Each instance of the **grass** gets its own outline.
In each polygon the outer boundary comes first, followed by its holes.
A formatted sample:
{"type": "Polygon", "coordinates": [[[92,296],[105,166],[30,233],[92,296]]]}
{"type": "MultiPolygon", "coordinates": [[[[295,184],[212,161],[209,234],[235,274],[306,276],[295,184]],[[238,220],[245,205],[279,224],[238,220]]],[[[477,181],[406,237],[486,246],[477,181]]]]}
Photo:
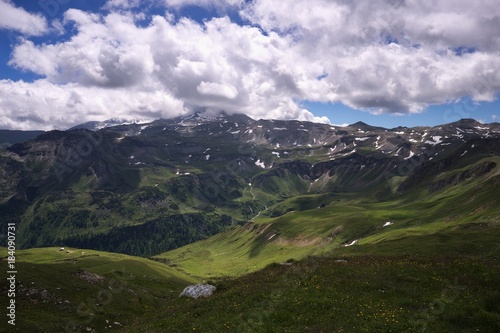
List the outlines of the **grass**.
{"type": "Polygon", "coordinates": [[[291,246],[276,244],[267,244],[266,239],[267,234],[262,228],[253,230],[243,230],[240,228],[236,228],[202,241],[194,243],[190,246],[184,247],[156,256],[156,259],[164,260],[171,265],[176,268],[191,275],[201,278],[209,278],[240,275],[261,269],[267,265],[276,262],[283,262],[291,258],[299,259],[310,253],[310,248],[306,247],[298,248],[291,246]]]}
{"type": "MultiPolygon", "coordinates": [[[[176,298],[186,285],[199,281],[160,263],[143,258],[96,251],[70,249],[70,253],[54,248],[23,250],[16,252],[16,266],[17,272],[16,298],[17,318],[16,325],[8,332],[74,332],[66,329],[67,325],[90,327],[100,332],[110,325],[117,329],[137,321],[145,314],[166,302],[176,298]],[[94,281],[83,279],[83,271],[97,274],[103,278],[94,281]]],[[[7,294],[1,293],[2,304],[7,304],[7,294]]],[[[3,272],[2,279],[6,278],[3,272]]]]}
{"type": "MultiPolygon", "coordinates": [[[[195,272],[202,266],[238,273],[235,277],[204,277],[218,288],[212,297],[195,300],[176,297],[186,285],[201,281],[163,263],[125,255],[88,250],[69,249],[69,254],[56,248],[22,250],[17,253],[18,287],[18,322],[13,332],[75,332],[72,325],[84,331],[87,327],[98,332],[110,329],[117,332],[295,332],[475,332],[498,332],[500,319],[500,277],[498,273],[500,266],[500,228],[486,223],[460,225],[451,230],[426,236],[415,236],[356,246],[336,248],[320,256],[308,257],[306,253],[295,252],[302,260],[291,260],[285,250],[275,252],[274,260],[265,261],[276,248],[266,243],[258,255],[245,261],[227,260],[233,253],[215,253],[214,249],[231,250],[217,238],[210,239],[213,243],[200,242],[183,255],[190,256],[183,267],[195,272]],[[97,282],[86,281],[78,275],[83,271],[100,274],[105,279],[97,282]],[[266,266],[251,273],[244,273],[253,263],[260,266],[263,261],[266,266]]],[[[225,235],[234,245],[234,249],[243,248],[251,249],[244,236],[234,230],[225,235]]],[[[266,234],[259,224],[260,229],[248,229],[247,233],[266,234]]]]}
{"type": "MultiPolygon", "coordinates": [[[[467,226],[493,230],[494,235],[499,226],[499,217],[497,208],[500,204],[500,197],[490,195],[495,192],[495,181],[491,181],[487,184],[472,181],[464,186],[425,195],[425,200],[413,201],[413,193],[385,202],[370,201],[368,198],[358,199],[356,194],[346,194],[329,197],[330,203],[328,207],[300,210],[317,204],[326,198],[321,195],[302,196],[290,199],[270,208],[260,217],[253,222],[207,239],[157,256],[189,274],[200,277],[231,276],[243,274],[260,269],[272,262],[283,262],[290,258],[299,259],[311,255],[335,252],[344,249],[342,245],[358,239],[361,245],[378,244],[408,238],[423,240],[427,237],[438,237],[466,235],[463,228],[467,226]],[[282,211],[293,210],[281,216],[273,219],[265,216],[270,211],[282,211]],[[382,227],[388,221],[394,223],[388,227],[382,227]]],[[[457,244],[474,247],[466,238],[457,238],[457,244]]],[[[488,233],[478,234],[478,242],[482,236],[489,239],[488,233]]],[[[433,253],[431,249],[424,253],[433,253]]],[[[444,247],[449,245],[438,243],[444,247]]]]}
{"type": "Polygon", "coordinates": [[[126,332],[337,332],[478,332],[497,332],[500,327],[500,293],[497,286],[500,282],[498,262],[487,262],[461,258],[415,257],[404,258],[361,256],[353,258],[311,258],[286,265],[271,265],[260,271],[235,279],[217,281],[218,290],[214,296],[206,299],[193,300],[181,298],[169,305],[166,312],[156,316],[148,325],[139,329],[131,328],[126,332]]]}

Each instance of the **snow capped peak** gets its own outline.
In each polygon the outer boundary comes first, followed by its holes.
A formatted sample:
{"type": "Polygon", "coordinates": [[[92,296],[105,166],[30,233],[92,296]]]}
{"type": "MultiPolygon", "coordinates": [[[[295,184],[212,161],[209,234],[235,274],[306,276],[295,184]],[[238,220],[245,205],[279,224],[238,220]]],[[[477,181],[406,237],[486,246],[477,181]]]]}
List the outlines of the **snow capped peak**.
{"type": "Polygon", "coordinates": [[[91,121],[77,125],[68,130],[81,129],[86,129],[95,131],[114,126],[129,125],[138,124],[136,125],[148,124],[152,122],[152,119],[128,118],[120,118],[117,117],[102,121],[91,121]]]}

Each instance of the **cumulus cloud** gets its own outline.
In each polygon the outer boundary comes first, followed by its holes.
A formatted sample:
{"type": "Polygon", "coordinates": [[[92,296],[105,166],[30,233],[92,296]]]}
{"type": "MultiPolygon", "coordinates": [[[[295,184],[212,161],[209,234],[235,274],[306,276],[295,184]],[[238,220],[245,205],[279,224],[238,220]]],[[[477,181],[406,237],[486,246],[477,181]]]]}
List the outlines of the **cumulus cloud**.
{"type": "Polygon", "coordinates": [[[36,36],[41,35],[46,32],[48,28],[47,23],[44,17],[40,15],[30,13],[21,8],[17,7],[8,0],[0,0],[0,29],[13,30],[29,36],[36,36]]]}
{"type": "Polygon", "coordinates": [[[44,80],[39,80],[32,83],[21,82],[13,82],[9,80],[0,80],[0,96],[2,96],[0,114],[0,128],[14,128],[26,130],[31,129],[51,129],[55,128],[65,129],[79,123],[94,119],[104,120],[118,116],[125,118],[149,118],[153,119],[177,116],[185,112],[183,102],[176,99],[160,87],[151,87],[150,91],[144,90],[131,94],[129,90],[121,88],[109,89],[103,89],[99,87],[74,84],[57,85],[44,80]]]}
{"type": "Polygon", "coordinates": [[[472,4],[467,1],[403,1],[395,0],[364,2],[353,2],[322,0],[291,0],[287,2],[256,0],[242,11],[242,15],[267,31],[276,31],[285,36],[293,36],[295,42],[289,50],[297,58],[295,62],[320,66],[309,73],[324,77],[318,84],[310,77],[300,82],[307,99],[340,102],[355,108],[369,110],[375,113],[387,112],[394,113],[420,112],[427,106],[457,100],[464,96],[471,96],[477,101],[492,101],[500,89],[499,63],[500,37],[497,32],[500,25],[500,9],[493,0],[487,0],[472,4]]]}
{"type": "MultiPolygon", "coordinates": [[[[247,26],[241,27],[226,18],[214,19],[201,25],[186,18],[174,24],[165,17],[155,16],[148,27],[138,27],[131,16],[113,13],[103,17],[73,9],[65,13],[65,21],[74,23],[79,32],[69,40],[61,43],[38,45],[29,40],[24,40],[14,51],[10,64],[18,68],[31,71],[44,77],[35,84],[7,82],[9,86],[16,86],[18,93],[14,94],[0,104],[4,108],[13,109],[5,104],[21,100],[32,110],[42,110],[36,99],[21,98],[24,90],[30,88],[34,96],[43,96],[51,89],[60,93],[50,98],[54,106],[52,114],[64,113],[67,105],[77,105],[76,109],[83,114],[82,118],[93,116],[105,119],[111,113],[106,111],[107,106],[114,113],[118,110],[124,114],[148,112],[150,116],[174,116],[200,108],[222,109],[228,112],[241,112],[257,118],[264,117],[325,121],[325,118],[315,118],[309,111],[299,108],[293,99],[299,92],[290,73],[282,61],[286,56],[288,41],[274,33],[263,35],[260,29],[247,26]],[[169,103],[155,103],[158,94],[168,95],[172,98],[169,103]],[[78,103],[73,102],[74,92],[80,97],[78,103]],[[110,105],[117,100],[122,101],[117,105],[110,105]]],[[[42,105],[51,103],[46,99],[42,105]]]]}
{"type": "Polygon", "coordinates": [[[75,27],[77,31],[71,38],[49,44],[25,39],[15,47],[9,65],[39,75],[43,78],[33,83],[0,81],[0,126],[10,126],[23,120],[24,127],[46,128],[55,123],[64,126],[73,122],[95,119],[102,120],[118,112],[122,115],[174,116],[201,108],[243,113],[255,118],[295,119],[326,122],[327,118],[319,118],[300,106],[301,101],[335,102],[374,113],[390,113],[399,114],[421,112],[429,105],[453,102],[469,95],[475,101],[493,101],[500,90],[500,10],[493,0],[483,0],[474,4],[464,0],[451,3],[443,0],[425,1],[386,0],[357,2],[338,0],[255,0],[251,2],[240,0],[202,1],[180,0],[164,0],[166,15],[147,16],[150,23],[137,22],[137,0],[109,0],[106,13],[92,13],[71,9],[65,13],[62,28],[75,27]],[[174,18],[167,10],[187,5],[239,9],[239,15],[253,24],[240,26],[223,15],[200,23],[186,18],[174,18]],[[12,110],[23,110],[17,119],[12,110]]]}

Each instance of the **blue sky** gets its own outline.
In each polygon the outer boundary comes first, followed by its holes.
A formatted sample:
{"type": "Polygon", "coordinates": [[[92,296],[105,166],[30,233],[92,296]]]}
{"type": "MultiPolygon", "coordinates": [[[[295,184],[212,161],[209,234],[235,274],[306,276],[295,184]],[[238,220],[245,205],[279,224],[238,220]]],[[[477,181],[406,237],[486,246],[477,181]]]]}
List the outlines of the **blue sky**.
{"type": "Polygon", "coordinates": [[[457,102],[429,106],[425,111],[420,113],[395,115],[393,114],[374,114],[364,111],[353,109],[341,104],[309,102],[307,101],[303,102],[306,108],[313,111],[316,116],[326,116],[331,119],[335,119],[335,123],[340,124],[352,124],[354,119],[361,121],[374,126],[389,128],[401,126],[411,127],[420,126],[434,126],[459,120],[465,118],[473,118],[483,123],[500,122],[500,105],[499,101],[491,102],[474,103],[470,98],[465,98],[457,102]]]}
{"type": "Polygon", "coordinates": [[[500,118],[500,36],[500,11],[494,0],[482,0],[473,4],[463,0],[452,4],[444,0],[439,0],[430,8],[418,3],[395,5],[394,1],[372,3],[319,0],[291,0],[286,2],[275,0],[166,0],[162,1],[114,0],[0,0],[0,128],[21,129],[65,129],[83,121],[108,119],[113,117],[149,119],[173,117],[203,108],[209,111],[224,110],[231,113],[245,113],[254,118],[294,119],[345,124],[361,121],[382,127],[437,125],[471,117],[487,124],[500,118]]]}

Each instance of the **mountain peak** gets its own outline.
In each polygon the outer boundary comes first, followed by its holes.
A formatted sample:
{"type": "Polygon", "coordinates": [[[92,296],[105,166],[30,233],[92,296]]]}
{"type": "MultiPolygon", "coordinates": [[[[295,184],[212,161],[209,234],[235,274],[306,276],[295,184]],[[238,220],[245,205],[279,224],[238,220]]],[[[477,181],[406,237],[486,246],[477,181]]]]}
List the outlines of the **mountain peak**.
{"type": "Polygon", "coordinates": [[[145,124],[153,121],[149,119],[136,119],[116,118],[112,118],[107,120],[101,121],[89,121],[75,126],[70,128],[69,130],[84,129],[95,131],[98,130],[114,126],[124,125],[139,124],[145,124]]]}
{"type": "Polygon", "coordinates": [[[361,121],[357,121],[359,122],[354,123],[348,126],[357,127],[364,127],[368,126],[372,127],[371,126],[361,121]]]}
{"type": "Polygon", "coordinates": [[[482,126],[483,124],[476,120],[471,118],[464,118],[454,122],[450,123],[449,125],[455,126],[458,127],[471,128],[479,126],[482,126]]]}
{"type": "Polygon", "coordinates": [[[361,121],[359,121],[355,123],[349,125],[349,127],[354,127],[352,128],[360,129],[364,131],[369,131],[380,130],[385,129],[385,128],[374,126],[369,125],[361,121]]]}

